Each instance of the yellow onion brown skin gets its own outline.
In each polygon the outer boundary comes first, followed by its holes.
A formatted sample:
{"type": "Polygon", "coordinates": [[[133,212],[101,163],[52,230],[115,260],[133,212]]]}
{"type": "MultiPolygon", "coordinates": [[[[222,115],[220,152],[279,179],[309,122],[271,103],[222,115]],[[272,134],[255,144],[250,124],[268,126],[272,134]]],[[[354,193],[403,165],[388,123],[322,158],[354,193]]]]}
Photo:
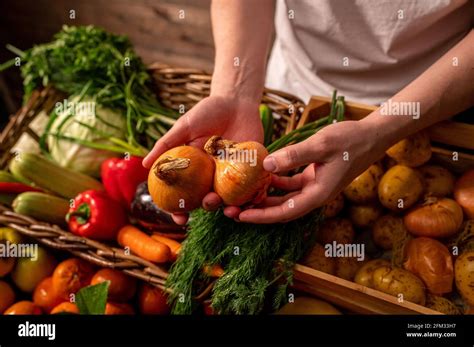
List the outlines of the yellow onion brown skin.
{"type": "Polygon", "coordinates": [[[452,292],[454,277],[454,267],[451,254],[446,246],[440,242],[434,239],[426,237],[419,237],[409,241],[406,247],[406,260],[403,265],[405,269],[413,273],[422,279],[428,289],[431,293],[440,295],[452,292]]]}
{"type": "Polygon", "coordinates": [[[458,232],[462,224],[463,218],[463,212],[461,208],[454,200],[447,198],[442,198],[438,199],[430,196],[423,204],[412,209],[404,217],[404,223],[408,231],[413,235],[437,238],[444,238],[452,236],[458,232]]]}
{"type": "Polygon", "coordinates": [[[203,197],[212,190],[214,171],[214,162],[210,156],[200,149],[190,146],[178,146],[162,154],[153,164],[148,177],[148,186],[150,194],[154,202],[159,208],[171,213],[182,213],[191,211],[201,206],[203,197]]]}
{"type": "Polygon", "coordinates": [[[454,192],[454,197],[456,201],[462,208],[467,218],[474,219],[474,169],[471,169],[462,175],[458,180],[455,185],[454,192]]]}
{"type": "Polygon", "coordinates": [[[250,141],[238,143],[222,139],[217,136],[212,136],[205,145],[205,150],[214,157],[215,164],[214,183],[214,190],[220,197],[225,205],[230,206],[241,206],[249,203],[253,204],[257,204],[261,202],[265,199],[268,188],[271,182],[271,174],[263,169],[263,160],[269,154],[264,146],[258,142],[250,141]],[[241,160],[246,157],[253,156],[254,160],[241,160]]]}

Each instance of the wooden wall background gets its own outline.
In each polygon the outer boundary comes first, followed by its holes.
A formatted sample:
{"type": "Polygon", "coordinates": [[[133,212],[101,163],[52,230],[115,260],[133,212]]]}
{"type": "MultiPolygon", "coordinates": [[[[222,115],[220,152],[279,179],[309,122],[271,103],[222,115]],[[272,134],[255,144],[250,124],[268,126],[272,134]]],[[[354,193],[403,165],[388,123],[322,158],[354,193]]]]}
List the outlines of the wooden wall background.
{"type": "MultiPolygon", "coordinates": [[[[33,44],[49,41],[54,33],[60,30],[62,24],[75,25],[83,25],[92,24],[100,26],[114,33],[128,35],[140,55],[146,63],[158,61],[180,66],[203,68],[212,71],[214,53],[209,10],[211,0],[41,0],[0,0],[0,63],[14,56],[4,48],[7,42],[22,49],[30,48],[33,44]],[[69,19],[70,10],[75,10],[75,19],[69,19]],[[180,18],[180,11],[184,11],[184,18],[180,18]]],[[[21,82],[17,68],[1,74],[0,91],[4,97],[7,110],[17,106],[21,96],[21,82]]]]}

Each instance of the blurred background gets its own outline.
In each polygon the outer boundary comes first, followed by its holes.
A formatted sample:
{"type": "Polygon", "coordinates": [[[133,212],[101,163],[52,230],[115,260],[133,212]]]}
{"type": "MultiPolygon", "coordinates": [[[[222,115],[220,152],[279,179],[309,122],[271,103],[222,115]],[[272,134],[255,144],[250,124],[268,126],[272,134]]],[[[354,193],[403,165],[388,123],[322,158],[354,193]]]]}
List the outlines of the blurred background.
{"type": "MultiPolygon", "coordinates": [[[[169,63],[176,66],[200,68],[212,73],[214,51],[209,9],[211,0],[39,0],[0,0],[0,63],[13,58],[13,54],[4,47],[9,43],[23,50],[36,44],[50,41],[55,33],[59,31],[63,24],[74,25],[94,24],[114,33],[127,35],[131,40],[137,52],[146,63],[158,62],[169,63]],[[75,10],[75,19],[70,18],[70,10],[75,10]],[[179,16],[184,10],[184,19],[179,16]]],[[[6,122],[8,116],[18,110],[21,104],[22,90],[21,80],[18,68],[12,68],[0,73],[0,130],[6,122]]],[[[474,122],[471,116],[465,114],[472,114],[472,110],[455,117],[461,121],[474,122]]]]}
{"type": "MultiPolygon", "coordinates": [[[[54,33],[58,32],[63,24],[74,25],[94,24],[114,33],[125,34],[130,38],[138,53],[146,63],[158,62],[171,63],[176,66],[193,67],[212,71],[214,52],[209,10],[210,0],[72,0],[1,0],[0,5],[0,63],[15,57],[4,46],[9,43],[23,50],[35,44],[50,41],[54,33]],[[71,9],[75,11],[75,20],[69,17],[71,9]],[[184,9],[184,20],[180,15],[184,9]]],[[[19,69],[12,68],[0,74],[0,128],[7,122],[8,115],[16,111],[21,104],[22,88],[19,69]]]]}

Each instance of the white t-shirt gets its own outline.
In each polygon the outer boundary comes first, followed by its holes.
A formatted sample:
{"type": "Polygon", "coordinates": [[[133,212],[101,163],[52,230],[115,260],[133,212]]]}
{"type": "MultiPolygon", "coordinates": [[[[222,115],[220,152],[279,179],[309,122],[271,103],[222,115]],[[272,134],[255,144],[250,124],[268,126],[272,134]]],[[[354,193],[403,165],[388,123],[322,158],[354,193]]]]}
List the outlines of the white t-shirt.
{"type": "Polygon", "coordinates": [[[298,96],[307,102],[311,95],[330,96],[335,88],[348,99],[370,104],[379,104],[392,96],[417,77],[466,35],[473,28],[474,18],[474,0],[277,0],[275,19],[276,37],[268,65],[266,85],[271,88],[282,90],[298,96]]]}

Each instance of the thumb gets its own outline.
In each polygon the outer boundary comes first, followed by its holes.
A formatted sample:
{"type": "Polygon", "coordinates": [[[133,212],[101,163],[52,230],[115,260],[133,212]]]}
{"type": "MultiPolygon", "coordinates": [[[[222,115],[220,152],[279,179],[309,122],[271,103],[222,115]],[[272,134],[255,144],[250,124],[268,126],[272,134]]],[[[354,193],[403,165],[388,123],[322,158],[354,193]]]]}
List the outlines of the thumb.
{"type": "Polygon", "coordinates": [[[170,130],[156,142],[153,148],[144,159],[142,163],[144,167],[149,168],[153,165],[154,161],[162,154],[168,150],[180,145],[182,145],[190,141],[190,133],[187,125],[186,116],[179,118],[178,120],[170,130]]]}
{"type": "Polygon", "coordinates": [[[321,161],[322,150],[315,141],[311,139],[308,139],[300,143],[283,148],[267,156],[264,160],[263,165],[265,170],[274,173],[283,172],[298,168],[305,165],[321,161]]]}

